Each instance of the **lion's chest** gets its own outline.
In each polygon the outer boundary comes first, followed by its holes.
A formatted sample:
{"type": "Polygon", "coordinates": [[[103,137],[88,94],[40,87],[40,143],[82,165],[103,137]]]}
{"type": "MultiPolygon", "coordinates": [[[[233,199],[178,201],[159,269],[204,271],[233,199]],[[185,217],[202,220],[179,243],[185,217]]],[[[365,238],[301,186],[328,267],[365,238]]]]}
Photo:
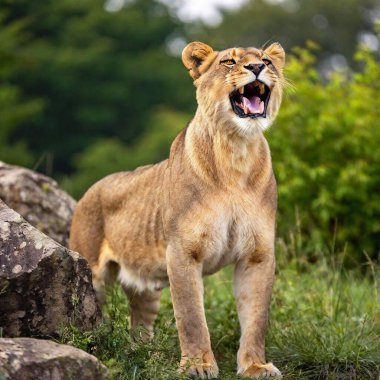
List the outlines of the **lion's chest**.
{"type": "Polygon", "coordinates": [[[208,231],[202,243],[203,255],[203,270],[204,274],[210,274],[214,273],[225,266],[235,262],[240,258],[254,252],[256,236],[260,223],[258,223],[259,215],[253,202],[246,203],[242,202],[237,199],[223,205],[219,204],[217,209],[212,212],[204,223],[208,231]]]}

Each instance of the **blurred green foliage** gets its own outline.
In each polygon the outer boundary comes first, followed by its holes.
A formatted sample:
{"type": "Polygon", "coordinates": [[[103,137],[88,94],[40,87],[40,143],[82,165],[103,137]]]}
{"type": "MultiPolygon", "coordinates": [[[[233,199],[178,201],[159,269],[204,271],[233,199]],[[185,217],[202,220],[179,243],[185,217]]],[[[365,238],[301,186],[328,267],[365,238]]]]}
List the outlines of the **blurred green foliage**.
{"type": "Polygon", "coordinates": [[[235,45],[238,41],[241,46],[261,46],[266,43],[280,41],[286,50],[296,46],[303,46],[307,40],[312,40],[317,42],[321,49],[316,53],[321,63],[336,54],[342,55],[351,63],[358,42],[364,35],[375,37],[375,20],[379,18],[380,5],[378,0],[311,0],[307,1],[297,0],[251,0],[235,11],[224,12],[223,21],[219,26],[206,28],[204,34],[207,41],[219,48],[224,48],[235,45]]]}
{"type": "Polygon", "coordinates": [[[13,141],[25,139],[36,160],[44,153],[54,154],[54,172],[62,173],[73,172],[72,157],[94,143],[100,138],[116,137],[130,144],[149,127],[147,119],[153,108],[159,105],[170,105],[173,109],[190,111],[195,107],[187,74],[178,58],[169,57],[166,50],[166,41],[172,34],[181,31],[181,25],[169,15],[167,7],[155,0],[143,0],[131,1],[120,12],[105,12],[103,0],[63,0],[58,2],[51,0],[0,0],[0,7],[6,9],[0,21],[0,29],[15,31],[14,40],[9,40],[5,34],[1,41],[2,49],[8,48],[11,53],[19,51],[16,65],[5,79],[13,89],[21,89],[30,100],[41,99],[45,109],[34,117],[24,118],[12,132],[13,141]],[[18,38],[27,40],[21,46],[18,38]]]}
{"type": "Polygon", "coordinates": [[[362,48],[356,54],[356,59],[362,63],[363,70],[351,73],[334,73],[328,81],[323,81],[315,69],[315,57],[306,49],[296,49],[290,59],[287,68],[287,76],[294,83],[295,91],[289,91],[283,103],[276,125],[268,134],[279,187],[279,234],[284,237],[290,226],[300,224],[303,239],[309,239],[313,248],[317,245],[329,243],[331,249],[344,249],[344,244],[348,243],[356,252],[356,258],[364,259],[363,250],[367,250],[373,257],[377,256],[380,248],[380,152],[378,148],[380,141],[380,64],[370,52],[362,48]]]}
{"type": "Polygon", "coordinates": [[[190,121],[190,115],[163,108],[156,108],[148,120],[149,129],[139,137],[135,144],[131,147],[127,147],[119,140],[115,138],[100,139],[88,147],[85,152],[76,156],[74,161],[77,171],[75,174],[65,177],[62,182],[62,186],[72,194],[78,198],[96,181],[110,173],[110,168],[112,168],[112,172],[127,170],[131,170],[139,166],[158,162],[168,157],[171,143],[179,132],[190,121]]]}
{"type": "Polygon", "coordinates": [[[178,57],[168,55],[168,43],[177,37],[190,38],[199,37],[217,48],[232,45],[259,45],[275,38],[286,46],[302,45],[306,38],[314,38],[322,48],[296,49],[289,59],[287,76],[294,84],[295,92],[289,89],[276,124],[268,133],[279,187],[279,237],[315,254],[315,249],[329,244],[331,250],[342,250],[347,242],[357,258],[363,260],[366,249],[373,259],[380,251],[380,221],[379,168],[380,73],[378,56],[362,48],[357,51],[354,71],[335,72],[329,77],[318,73],[324,57],[337,53],[344,54],[350,62],[360,32],[374,33],[374,19],[379,11],[378,0],[360,0],[338,1],[316,0],[301,3],[291,0],[281,2],[260,0],[250,1],[240,10],[225,13],[221,26],[211,28],[181,23],[164,4],[154,0],[129,0],[118,12],[106,12],[102,0],[64,0],[57,2],[50,0],[0,0],[0,160],[39,169],[60,180],[65,188],[78,199],[92,183],[109,173],[159,161],[167,157],[171,140],[191,119],[196,106],[194,88],[178,57]],[[294,241],[294,235],[302,238],[304,242],[294,241]]]}
{"type": "MultiPolygon", "coordinates": [[[[8,80],[22,68],[23,48],[27,42],[25,37],[22,33],[24,26],[24,21],[16,21],[0,28],[0,129],[0,160],[27,166],[32,164],[32,155],[27,146],[25,139],[19,138],[11,147],[9,142],[12,132],[25,123],[27,123],[42,110],[43,104],[42,100],[38,98],[30,99],[26,96],[22,88],[8,80]]],[[[0,24],[3,24],[6,17],[5,12],[0,12],[0,24]]]]}

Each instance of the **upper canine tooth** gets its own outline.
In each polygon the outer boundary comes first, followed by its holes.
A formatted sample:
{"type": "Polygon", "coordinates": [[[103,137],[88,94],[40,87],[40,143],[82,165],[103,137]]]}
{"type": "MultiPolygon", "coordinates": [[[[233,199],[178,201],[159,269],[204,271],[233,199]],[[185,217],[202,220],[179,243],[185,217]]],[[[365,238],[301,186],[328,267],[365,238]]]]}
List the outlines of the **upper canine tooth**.
{"type": "Polygon", "coordinates": [[[265,87],[263,83],[260,83],[259,88],[260,86],[260,93],[261,95],[264,94],[265,90],[265,87]]]}
{"type": "Polygon", "coordinates": [[[240,94],[244,94],[244,87],[240,87],[239,89],[238,87],[238,90],[240,94]]]}

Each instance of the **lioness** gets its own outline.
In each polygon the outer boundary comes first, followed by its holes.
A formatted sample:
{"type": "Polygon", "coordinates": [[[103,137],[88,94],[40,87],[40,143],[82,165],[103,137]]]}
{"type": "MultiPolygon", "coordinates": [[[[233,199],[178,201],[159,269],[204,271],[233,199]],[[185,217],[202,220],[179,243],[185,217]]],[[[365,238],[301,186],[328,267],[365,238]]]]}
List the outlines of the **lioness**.
{"type": "Polygon", "coordinates": [[[240,348],[237,355],[238,374],[253,378],[274,376],[281,379],[281,374],[275,366],[265,361],[265,334],[275,269],[274,243],[277,200],[276,183],[272,169],[270,151],[262,132],[274,122],[281,102],[284,79],[282,72],[286,55],[280,44],[274,43],[264,50],[253,48],[233,48],[218,52],[202,42],[192,42],[182,52],[182,60],[194,80],[198,105],[195,117],[173,142],[168,159],[155,165],[141,167],[132,172],[122,172],[108,176],[91,187],[78,204],[72,222],[70,247],[86,257],[92,269],[94,285],[100,300],[104,297],[104,285],[112,280],[115,268],[130,303],[132,328],[143,325],[150,336],[153,332],[153,324],[158,312],[161,290],[169,284],[172,297],[182,356],[180,367],[190,375],[204,379],[218,377],[218,369],[212,350],[204,312],[202,276],[211,274],[231,263],[235,264],[234,289],[241,328],[240,348]]]}

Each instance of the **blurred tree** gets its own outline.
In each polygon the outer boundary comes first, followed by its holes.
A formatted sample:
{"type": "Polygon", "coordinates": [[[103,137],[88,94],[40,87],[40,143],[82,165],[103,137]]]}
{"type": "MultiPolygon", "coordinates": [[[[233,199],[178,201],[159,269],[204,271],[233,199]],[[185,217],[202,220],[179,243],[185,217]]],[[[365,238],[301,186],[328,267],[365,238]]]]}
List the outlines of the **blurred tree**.
{"type": "MultiPolygon", "coordinates": [[[[322,47],[316,56],[321,60],[336,54],[345,56],[348,61],[352,60],[357,45],[358,39],[362,39],[379,50],[379,41],[376,36],[375,29],[375,23],[380,17],[380,5],[379,0],[310,0],[306,1],[298,0],[250,0],[238,10],[223,12],[223,21],[219,26],[206,28],[204,38],[218,48],[223,48],[231,46],[255,46],[259,47],[268,42],[280,41],[287,50],[295,46],[303,46],[307,40],[312,40],[322,47]]],[[[340,57],[334,61],[338,64],[345,65],[344,58],[340,57]]]]}
{"type": "Polygon", "coordinates": [[[13,70],[10,83],[19,88],[31,99],[43,99],[45,106],[38,118],[23,120],[12,133],[14,140],[24,139],[28,143],[28,147],[36,156],[49,151],[54,157],[55,174],[72,171],[72,158],[74,154],[82,151],[98,139],[113,136],[129,144],[150,126],[147,122],[154,107],[163,104],[182,110],[190,110],[194,107],[193,92],[186,72],[177,58],[169,57],[166,51],[166,41],[181,29],[180,24],[169,15],[166,6],[153,0],[127,1],[119,12],[107,12],[104,8],[104,2],[99,0],[63,0],[58,2],[51,0],[0,0],[0,7],[7,12],[0,22],[2,28],[8,28],[12,23],[22,22],[28,37],[28,45],[21,48],[22,60],[13,70]]]}
{"type": "Polygon", "coordinates": [[[96,181],[113,172],[127,170],[132,170],[141,165],[152,164],[167,158],[169,154],[170,145],[180,130],[184,128],[191,118],[191,116],[187,114],[161,107],[155,110],[149,117],[148,124],[150,125],[150,129],[140,136],[133,147],[126,147],[118,138],[111,138],[99,139],[91,145],[83,152],[75,156],[75,161],[77,172],[73,175],[65,177],[62,183],[63,187],[77,198],[78,198],[96,181]]]}
{"type": "MultiPolygon", "coordinates": [[[[41,112],[43,104],[41,100],[37,99],[28,99],[23,92],[22,88],[12,83],[11,78],[21,67],[20,62],[23,57],[22,48],[27,43],[27,39],[23,31],[24,23],[20,21],[9,22],[6,27],[0,28],[0,129],[0,160],[20,165],[31,165],[33,162],[33,156],[27,147],[25,139],[20,139],[15,143],[11,143],[11,136],[13,132],[22,125],[38,115],[41,112]]],[[[4,12],[0,12],[0,26],[6,16],[4,12]]]]}

